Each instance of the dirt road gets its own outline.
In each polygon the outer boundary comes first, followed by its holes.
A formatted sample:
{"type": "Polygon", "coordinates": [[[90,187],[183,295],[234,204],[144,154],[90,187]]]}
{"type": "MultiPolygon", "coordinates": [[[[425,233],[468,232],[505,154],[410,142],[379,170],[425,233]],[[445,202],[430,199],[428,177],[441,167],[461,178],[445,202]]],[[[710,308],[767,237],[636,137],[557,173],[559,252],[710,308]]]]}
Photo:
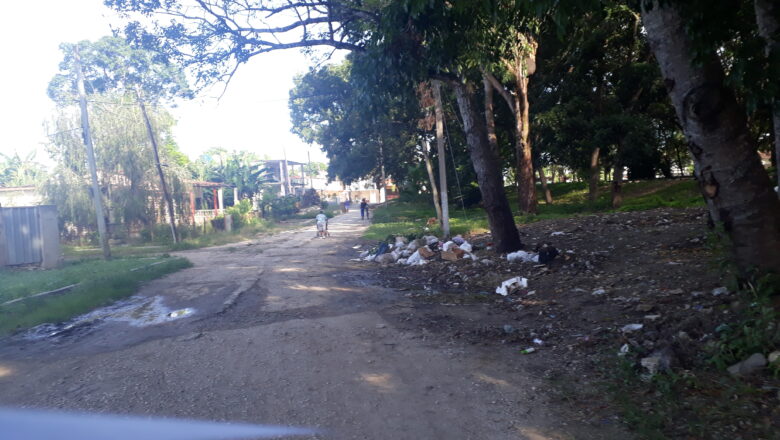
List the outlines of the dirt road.
{"type": "Polygon", "coordinates": [[[512,362],[492,348],[458,344],[407,323],[405,318],[414,312],[415,305],[401,292],[377,286],[366,269],[348,261],[365,225],[355,211],[331,220],[331,239],[316,239],[312,227],[249,242],[181,253],[196,266],[145,285],[130,308],[142,309],[129,314],[136,320],[99,318],[50,337],[26,340],[18,336],[0,341],[0,405],[64,408],[127,414],[143,414],[224,421],[240,421],[322,428],[322,439],[614,439],[627,437],[616,428],[575,423],[547,399],[544,382],[524,366],[524,357],[517,355],[512,362]],[[189,308],[193,312],[175,320],[144,320],[157,306],[165,312],[189,308]]]}

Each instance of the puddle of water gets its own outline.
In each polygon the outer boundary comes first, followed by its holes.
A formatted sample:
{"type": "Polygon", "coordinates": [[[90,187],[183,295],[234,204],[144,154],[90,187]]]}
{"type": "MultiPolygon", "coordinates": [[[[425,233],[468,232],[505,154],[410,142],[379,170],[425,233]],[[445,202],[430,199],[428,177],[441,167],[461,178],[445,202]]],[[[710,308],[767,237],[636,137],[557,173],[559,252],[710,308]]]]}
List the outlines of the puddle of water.
{"type": "Polygon", "coordinates": [[[166,307],[161,296],[150,297],[134,296],[126,300],[119,301],[109,306],[97,309],[66,322],[57,324],[45,323],[32,328],[23,334],[22,338],[28,340],[35,340],[47,338],[58,338],[73,334],[85,334],[91,332],[99,323],[108,322],[124,322],[135,327],[143,327],[160,324],[187,317],[195,313],[195,309],[188,308],[173,310],[166,307]]]}

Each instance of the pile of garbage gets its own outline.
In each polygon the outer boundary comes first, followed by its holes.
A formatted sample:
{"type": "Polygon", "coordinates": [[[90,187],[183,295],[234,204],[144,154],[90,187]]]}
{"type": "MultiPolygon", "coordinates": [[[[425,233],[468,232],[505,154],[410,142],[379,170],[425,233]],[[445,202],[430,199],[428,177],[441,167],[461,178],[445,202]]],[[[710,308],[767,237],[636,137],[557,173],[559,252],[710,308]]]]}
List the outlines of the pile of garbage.
{"type": "Polygon", "coordinates": [[[414,240],[410,240],[402,236],[395,236],[395,243],[382,242],[373,251],[369,250],[363,251],[360,255],[361,261],[371,261],[382,264],[397,264],[414,266],[428,264],[437,254],[442,260],[455,261],[462,259],[477,260],[473,253],[474,247],[461,236],[457,235],[447,242],[441,242],[437,237],[430,235],[414,240]]]}

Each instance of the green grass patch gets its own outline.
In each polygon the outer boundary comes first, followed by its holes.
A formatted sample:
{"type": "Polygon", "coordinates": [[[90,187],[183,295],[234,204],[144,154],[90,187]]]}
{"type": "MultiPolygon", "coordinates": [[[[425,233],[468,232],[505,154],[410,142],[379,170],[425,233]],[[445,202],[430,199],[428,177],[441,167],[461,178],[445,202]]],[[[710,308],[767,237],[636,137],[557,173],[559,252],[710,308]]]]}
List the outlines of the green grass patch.
{"type": "Polygon", "coordinates": [[[66,293],[31,298],[0,307],[0,336],[16,330],[27,328],[46,322],[60,322],[131,295],[136,292],[141,283],[192,266],[188,260],[181,258],[129,258],[108,260],[86,260],[70,263],[59,269],[27,271],[23,270],[0,270],[0,303],[14,298],[25,297],[44,291],[52,290],[72,284],[81,283],[76,287],[66,293]],[[130,269],[142,268],[134,272],[130,269]]]}
{"type": "MultiPolygon", "coordinates": [[[[543,193],[539,193],[538,213],[534,215],[515,215],[516,223],[523,224],[544,220],[615,211],[611,206],[610,186],[603,182],[599,188],[599,196],[592,202],[588,200],[588,182],[570,182],[549,185],[553,198],[553,203],[548,205],[544,201],[543,193]]],[[[623,188],[623,205],[616,211],[629,211],[646,210],[664,207],[673,207],[680,208],[704,205],[695,180],[657,180],[626,183],[623,188]]],[[[372,224],[364,234],[364,238],[372,240],[383,240],[389,235],[402,235],[441,234],[440,228],[426,228],[427,220],[436,216],[432,203],[396,201],[373,211],[372,224]]],[[[477,207],[465,209],[452,205],[450,210],[452,234],[472,234],[486,232],[488,227],[485,211],[477,207]]],[[[513,188],[507,188],[507,193],[512,209],[516,210],[516,193],[513,188]]]]}

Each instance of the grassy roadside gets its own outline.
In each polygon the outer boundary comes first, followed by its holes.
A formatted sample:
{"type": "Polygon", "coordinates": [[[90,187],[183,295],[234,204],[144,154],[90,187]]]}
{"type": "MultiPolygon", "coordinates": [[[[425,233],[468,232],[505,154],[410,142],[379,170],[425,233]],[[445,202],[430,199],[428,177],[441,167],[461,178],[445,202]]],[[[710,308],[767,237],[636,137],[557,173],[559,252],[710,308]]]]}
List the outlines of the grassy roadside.
{"type": "MultiPolygon", "coordinates": [[[[623,189],[624,203],[618,211],[630,211],[645,210],[663,207],[679,207],[702,206],[703,201],[694,180],[658,180],[627,183],[623,189]]],[[[609,187],[605,184],[600,187],[599,196],[595,202],[588,202],[587,197],[587,183],[583,182],[551,184],[550,188],[553,198],[553,204],[549,205],[545,204],[543,194],[539,194],[538,214],[534,215],[515,215],[516,224],[524,224],[547,219],[563,218],[612,211],[609,187]]],[[[437,228],[425,229],[427,220],[436,216],[431,202],[421,200],[416,202],[396,202],[374,211],[372,224],[363,237],[372,240],[383,240],[389,235],[411,235],[426,232],[436,234],[442,232],[437,228]]],[[[474,234],[489,231],[485,211],[478,207],[464,209],[452,205],[450,210],[452,234],[474,234]]],[[[516,194],[512,191],[507,191],[512,208],[516,207],[516,194]]]]}
{"type": "Polygon", "coordinates": [[[191,266],[188,260],[181,258],[159,257],[153,258],[125,257],[108,261],[96,260],[85,260],[67,263],[63,268],[48,270],[0,270],[0,303],[78,283],[72,290],[62,294],[31,298],[0,307],[0,337],[18,329],[31,327],[44,322],[60,322],[135,293],[142,282],[148,281],[191,266]]]}
{"type": "MultiPolygon", "coordinates": [[[[218,231],[192,237],[188,237],[176,244],[154,244],[156,243],[137,245],[114,245],[111,249],[113,256],[118,257],[143,256],[158,256],[168,252],[204,248],[202,247],[218,246],[253,239],[261,235],[270,234],[299,227],[306,224],[306,219],[313,222],[314,214],[306,214],[297,214],[283,220],[273,222],[264,221],[229,232],[223,231],[218,231]]],[[[93,258],[101,256],[101,249],[94,246],[63,245],[63,252],[66,260],[79,260],[85,258],[93,258]]],[[[332,210],[325,212],[331,217],[336,214],[338,210],[332,210]]]]}

